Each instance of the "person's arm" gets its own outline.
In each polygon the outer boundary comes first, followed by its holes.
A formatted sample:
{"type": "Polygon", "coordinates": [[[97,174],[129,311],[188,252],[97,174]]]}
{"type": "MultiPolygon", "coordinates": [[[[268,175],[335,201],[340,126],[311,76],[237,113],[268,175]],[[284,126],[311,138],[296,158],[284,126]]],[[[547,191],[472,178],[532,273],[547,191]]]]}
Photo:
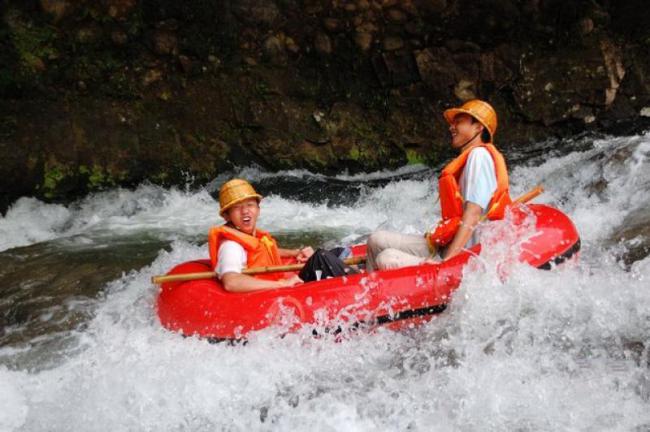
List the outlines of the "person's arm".
{"type": "Polygon", "coordinates": [[[288,279],[283,279],[276,281],[260,279],[245,274],[230,272],[221,275],[221,281],[226,291],[233,292],[248,292],[252,291],[274,289],[288,287],[304,282],[296,275],[288,279]]]}
{"type": "Polygon", "coordinates": [[[482,208],[478,205],[472,202],[467,201],[464,206],[464,210],[461,224],[452,241],[445,251],[443,256],[443,260],[446,260],[458,254],[462,250],[469,240],[473,232],[480,220],[482,212],[482,208]]]}
{"type": "Polygon", "coordinates": [[[278,250],[280,257],[284,258],[289,257],[296,257],[298,254],[300,250],[298,249],[288,249],[278,248],[278,250]]]}
{"type": "Polygon", "coordinates": [[[465,199],[463,216],[461,225],[456,233],[454,238],[443,254],[443,260],[448,259],[458,254],[466,246],[479,222],[484,209],[487,208],[494,192],[497,186],[494,163],[488,151],[483,148],[475,148],[470,154],[463,172],[464,182],[464,186],[461,191],[462,194],[465,199]]]}
{"type": "Polygon", "coordinates": [[[242,273],[247,260],[247,254],[241,245],[233,241],[224,241],[218,252],[218,263],[215,269],[224,288],[230,292],[246,292],[258,290],[272,289],[291,286],[303,282],[296,276],[291,278],[278,281],[272,281],[256,278],[242,273]]]}
{"type": "Polygon", "coordinates": [[[305,262],[312,256],[314,252],[313,248],[309,247],[305,247],[298,249],[286,249],[278,248],[279,253],[280,257],[286,258],[287,257],[294,257],[299,262],[305,262]]]}

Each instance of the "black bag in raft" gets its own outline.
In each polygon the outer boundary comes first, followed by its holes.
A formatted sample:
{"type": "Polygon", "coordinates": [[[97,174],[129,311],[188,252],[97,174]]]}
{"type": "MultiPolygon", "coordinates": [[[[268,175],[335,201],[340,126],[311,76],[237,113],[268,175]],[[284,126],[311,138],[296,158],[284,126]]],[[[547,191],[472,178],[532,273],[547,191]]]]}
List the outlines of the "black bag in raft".
{"type": "Polygon", "coordinates": [[[305,264],[299,275],[302,280],[306,282],[325,279],[329,277],[337,277],[346,275],[348,272],[344,263],[338,256],[335,248],[333,251],[329,251],[318,248],[305,264]],[[320,271],[320,279],[317,275],[316,271],[320,271]]]}

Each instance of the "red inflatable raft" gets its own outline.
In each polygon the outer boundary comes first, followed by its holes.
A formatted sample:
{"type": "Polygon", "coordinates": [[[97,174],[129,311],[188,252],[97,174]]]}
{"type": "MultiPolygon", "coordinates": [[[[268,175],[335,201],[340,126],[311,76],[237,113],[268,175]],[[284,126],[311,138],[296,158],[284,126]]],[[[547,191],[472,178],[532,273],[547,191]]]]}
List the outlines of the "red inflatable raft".
{"type": "MultiPolygon", "coordinates": [[[[246,293],[231,293],[224,290],[218,280],[208,279],[162,284],[157,303],[157,312],[163,327],[187,336],[196,335],[214,340],[235,340],[244,338],[250,332],[292,320],[292,329],[304,325],[335,330],[343,324],[354,326],[358,324],[402,326],[417,321],[426,320],[443,311],[452,293],[460,285],[463,269],[471,255],[480,254],[480,244],[444,262],[370,273],[364,273],[302,284],[296,287],[246,293]]],[[[519,260],[541,269],[548,269],[576,255],[581,247],[576,227],[565,214],[549,206],[535,204],[511,209],[512,234],[522,230],[523,241],[519,260]],[[532,220],[536,227],[520,229],[532,220]]],[[[209,259],[183,263],[173,268],[168,274],[177,274],[210,271],[209,259]]],[[[353,247],[354,255],[364,255],[366,246],[353,247]]]]}

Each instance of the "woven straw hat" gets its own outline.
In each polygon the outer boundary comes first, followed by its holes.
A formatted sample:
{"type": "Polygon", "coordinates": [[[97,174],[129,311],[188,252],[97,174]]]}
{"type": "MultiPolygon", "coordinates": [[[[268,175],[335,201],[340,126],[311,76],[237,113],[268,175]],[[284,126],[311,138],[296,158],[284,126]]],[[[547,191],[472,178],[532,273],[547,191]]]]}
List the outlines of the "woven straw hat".
{"type": "Polygon", "coordinates": [[[245,180],[241,179],[232,179],[222,185],[219,192],[220,214],[223,217],[224,212],[234,205],[250,198],[256,198],[259,202],[263,197],[257,193],[251,184],[245,180]]]}
{"type": "Polygon", "coordinates": [[[453,108],[446,110],[443,114],[448,123],[451,124],[456,116],[462,113],[470,115],[483,125],[488,131],[493,140],[497,127],[497,116],[495,111],[491,105],[484,101],[476,99],[465,102],[460,108],[453,108]]]}

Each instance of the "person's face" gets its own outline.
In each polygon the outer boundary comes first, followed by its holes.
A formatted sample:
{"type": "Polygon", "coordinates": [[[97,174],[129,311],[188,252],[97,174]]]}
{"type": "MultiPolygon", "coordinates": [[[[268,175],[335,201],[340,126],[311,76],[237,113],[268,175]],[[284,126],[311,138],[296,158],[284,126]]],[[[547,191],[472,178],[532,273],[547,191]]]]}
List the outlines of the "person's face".
{"type": "Polygon", "coordinates": [[[247,234],[253,234],[256,226],[256,222],[260,211],[259,204],[256,198],[249,198],[230,207],[224,214],[224,218],[238,229],[247,234]]]}
{"type": "Polygon", "coordinates": [[[472,122],[472,117],[467,114],[462,113],[455,116],[449,127],[449,129],[451,136],[451,144],[452,148],[459,150],[471,140],[475,135],[478,139],[478,135],[483,129],[483,125],[478,122],[472,122]]]}

